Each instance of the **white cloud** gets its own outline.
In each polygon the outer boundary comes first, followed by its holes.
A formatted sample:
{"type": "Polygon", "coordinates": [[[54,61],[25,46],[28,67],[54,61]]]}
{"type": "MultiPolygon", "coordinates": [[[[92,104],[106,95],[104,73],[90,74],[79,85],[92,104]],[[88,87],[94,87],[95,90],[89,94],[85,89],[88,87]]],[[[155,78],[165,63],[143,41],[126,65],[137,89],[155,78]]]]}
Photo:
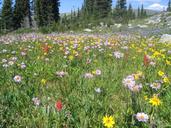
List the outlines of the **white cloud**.
{"type": "Polygon", "coordinates": [[[153,2],[151,3],[156,2],[161,2],[161,0],[136,0],[143,3],[146,2],[153,2]]]}
{"type": "Polygon", "coordinates": [[[128,2],[134,2],[147,3],[159,3],[163,0],[128,0],[128,2]]]}
{"type": "Polygon", "coordinates": [[[154,10],[161,11],[166,9],[167,7],[167,6],[159,4],[160,3],[155,3],[153,4],[148,6],[146,9],[154,10]]]}

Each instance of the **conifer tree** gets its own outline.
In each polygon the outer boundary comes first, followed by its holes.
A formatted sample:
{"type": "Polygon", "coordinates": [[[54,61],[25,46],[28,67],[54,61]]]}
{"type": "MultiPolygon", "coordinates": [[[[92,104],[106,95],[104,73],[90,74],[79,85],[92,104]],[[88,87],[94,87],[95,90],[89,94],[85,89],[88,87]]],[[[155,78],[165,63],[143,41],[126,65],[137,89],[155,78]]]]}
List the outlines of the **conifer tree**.
{"type": "Polygon", "coordinates": [[[6,29],[11,29],[13,24],[13,16],[12,5],[12,1],[10,0],[4,0],[2,10],[2,17],[3,27],[6,29]]]}
{"type": "Polygon", "coordinates": [[[17,0],[15,1],[14,12],[14,18],[13,16],[14,28],[16,29],[21,27],[21,23],[23,19],[24,15],[23,14],[23,5],[21,1],[22,0],[17,0]]]}
{"type": "Polygon", "coordinates": [[[116,9],[116,17],[115,15],[116,21],[120,23],[120,22],[124,23],[128,23],[127,12],[126,0],[117,0],[116,9]]]}
{"type": "Polygon", "coordinates": [[[48,7],[49,5],[48,15],[51,16],[51,19],[53,23],[55,20],[55,22],[59,21],[60,17],[59,10],[60,3],[59,0],[50,0],[49,3],[48,7]]]}
{"type": "MultiPolygon", "coordinates": [[[[0,33],[2,30],[2,12],[0,8],[0,33]]],[[[0,2],[0,4],[1,4],[1,3],[0,2]]]]}
{"type": "Polygon", "coordinates": [[[36,5],[36,18],[38,26],[46,26],[54,22],[60,21],[58,20],[60,19],[59,8],[60,4],[59,0],[48,0],[50,1],[44,0],[36,0],[35,7],[36,5]]]}
{"type": "Polygon", "coordinates": [[[43,17],[42,14],[43,16],[42,12],[43,14],[42,8],[43,10],[42,5],[41,1],[42,2],[41,0],[40,0],[36,0],[35,6],[36,20],[39,27],[44,25],[43,17]]]}
{"type": "Polygon", "coordinates": [[[78,7],[77,12],[77,19],[80,19],[80,9],[78,7]]]}
{"type": "Polygon", "coordinates": [[[142,3],[140,14],[139,18],[143,18],[147,17],[147,13],[145,9],[144,8],[144,7],[142,3]]]}
{"type": "Polygon", "coordinates": [[[24,11],[24,18],[27,17],[28,18],[29,26],[30,27],[32,27],[32,22],[31,15],[31,11],[30,0],[23,0],[23,4],[24,8],[23,6],[24,10],[23,13],[24,11]]]}
{"type": "Polygon", "coordinates": [[[171,0],[169,0],[168,5],[167,11],[171,12],[171,0]]]}
{"type": "Polygon", "coordinates": [[[84,2],[85,6],[85,9],[88,14],[88,15],[92,13],[93,11],[94,6],[95,2],[95,0],[85,0],[85,4],[84,2]]]}
{"type": "Polygon", "coordinates": [[[20,28],[22,23],[23,23],[25,18],[29,19],[28,20],[29,27],[33,26],[32,25],[31,14],[30,5],[30,1],[28,0],[17,0],[15,1],[14,12],[14,19],[13,17],[14,27],[15,29],[20,28]]]}
{"type": "Polygon", "coordinates": [[[144,18],[144,8],[143,3],[141,7],[140,18],[144,18]]]}
{"type": "Polygon", "coordinates": [[[147,12],[148,11],[144,10],[144,15],[143,13],[145,19],[147,16],[147,12]]]}
{"type": "Polygon", "coordinates": [[[84,10],[81,12],[83,12],[86,19],[89,18],[93,17],[97,19],[98,18],[103,18],[108,16],[111,11],[112,1],[113,0],[84,0],[84,2],[82,10],[84,10]]]}
{"type": "Polygon", "coordinates": [[[100,18],[104,18],[108,16],[108,15],[111,11],[111,7],[112,3],[111,2],[113,1],[109,0],[97,0],[94,6],[95,6],[96,14],[97,17],[100,18]]]}
{"type": "Polygon", "coordinates": [[[127,15],[130,20],[131,18],[131,20],[135,18],[135,12],[134,14],[132,6],[133,5],[129,4],[127,15]]]}
{"type": "Polygon", "coordinates": [[[138,6],[138,11],[137,18],[140,18],[141,16],[140,8],[138,6]]]}

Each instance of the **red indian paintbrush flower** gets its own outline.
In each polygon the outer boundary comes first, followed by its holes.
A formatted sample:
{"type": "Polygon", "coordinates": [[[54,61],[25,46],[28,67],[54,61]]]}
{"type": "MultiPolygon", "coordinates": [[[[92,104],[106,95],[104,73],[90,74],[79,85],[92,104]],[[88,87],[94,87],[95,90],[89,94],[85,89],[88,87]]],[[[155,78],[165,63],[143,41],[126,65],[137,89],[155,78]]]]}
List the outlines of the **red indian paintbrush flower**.
{"type": "Polygon", "coordinates": [[[61,111],[63,107],[61,100],[58,100],[55,105],[55,106],[57,110],[57,111],[61,111]]]}
{"type": "Polygon", "coordinates": [[[149,65],[150,61],[150,60],[149,56],[145,54],[144,57],[144,65],[147,66],[149,65]]]}
{"type": "Polygon", "coordinates": [[[49,44],[46,44],[42,46],[42,49],[44,53],[48,53],[49,52],[49,48],[51,48],[47,45],[49,44]]]}

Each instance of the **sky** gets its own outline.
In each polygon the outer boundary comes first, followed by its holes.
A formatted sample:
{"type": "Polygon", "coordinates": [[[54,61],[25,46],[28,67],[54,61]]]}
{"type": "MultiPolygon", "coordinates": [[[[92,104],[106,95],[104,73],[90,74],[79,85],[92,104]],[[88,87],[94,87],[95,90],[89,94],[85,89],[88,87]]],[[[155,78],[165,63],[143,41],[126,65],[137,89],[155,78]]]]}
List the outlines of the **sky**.
{"type": "MultiPolygon", "coordinates": [[[[167,8],[167,5],[169,0],[127,0],[128,5],[130,3],[132,4],[134,8],[139,8],[137,7],[142,5],[140,4],[144,4],[144,6],[147,10],[148,9],[154,10],[161,11],[164,9],[162,8],[167,8]]],[[[79,8],[77,7],[81,7],[84,0],[61,0],[60,12],[62,13],[67,12],[71,12],[69,11],[79,8]]],[[[113,8],[115,5],[117,0],[113,0],[113,8]]]]}
{"type": "MultiPolygon", "coordinates": [[[[142,5],[140,4],[144,4],[144,8],[152,10],[162,11],[165,7],[166,10],[167,6],[169,0],[127,0],[128,5],[130,2],[133,6],[133,8],[139,8],[137,7],[142,5]]],[[[61,4],[60,9],[60,13],[63,13],[70,12],[70,11],[75,9],[76,11],[79,7],[80,9],[82,5],[84,0],[60,0],[61,4]]],[[[118,0],[113,0],[113,7],[115,7],[116,1],[118,0]]],[[[0,6],[1,8],[2,4],[1,2],[4,0],[0,0],[1,5],[0,6]]]]}

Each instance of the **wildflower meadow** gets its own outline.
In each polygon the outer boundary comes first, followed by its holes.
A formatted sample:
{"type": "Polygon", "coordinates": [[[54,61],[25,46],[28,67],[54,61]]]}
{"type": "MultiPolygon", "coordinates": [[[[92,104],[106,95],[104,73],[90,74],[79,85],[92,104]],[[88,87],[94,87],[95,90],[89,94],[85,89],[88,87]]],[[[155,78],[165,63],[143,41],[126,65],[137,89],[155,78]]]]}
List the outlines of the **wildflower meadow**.
{"type": "Polygon", "coordinates": [[[171,128],[171,44],[162,42],[157,38],[152,38],[120,36],[113,35],[107,36],[88,34],[90,35],[82,34],[78,35],[70,34],[49,34],[45,35],[41,34],[32,33],[30,34],[10,35],[2,36],[0,38],[0,96],[1,101],[0,108],[0,128],[21,128],[25,127],[32,128],[171,128]]]}

